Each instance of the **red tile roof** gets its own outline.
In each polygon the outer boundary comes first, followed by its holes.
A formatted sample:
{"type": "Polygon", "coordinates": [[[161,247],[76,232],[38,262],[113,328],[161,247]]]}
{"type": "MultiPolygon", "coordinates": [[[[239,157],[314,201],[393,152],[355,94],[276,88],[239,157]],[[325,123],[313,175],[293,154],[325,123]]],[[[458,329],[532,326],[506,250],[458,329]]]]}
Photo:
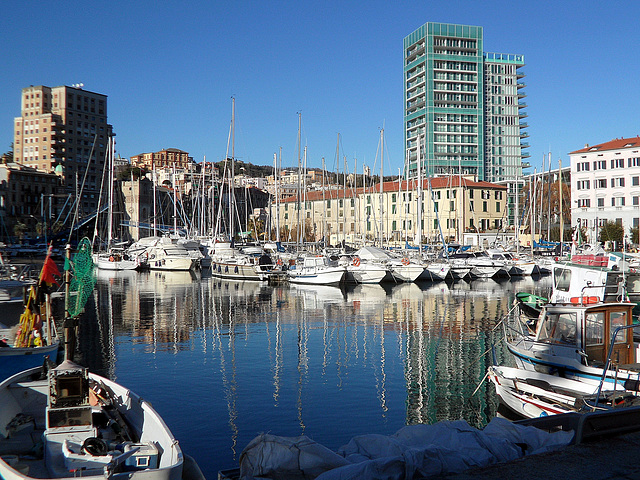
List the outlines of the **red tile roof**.
{"type": "Polygon", "coordinates": [[[624,148],[640,147],[640,138],[639,136],[631,138],[626,138],[614,139],[610,141],[603,143],[591,146],[587,145],[585,148],[571,152],[569,153],[572,154],[586,153],[595,151],[618,150],[624,148]]]}
{"type": "MultiPolygon", "coordinates": [[[[310,191],[306,192],[305,199],[307,201],[329,200],[338,198],[351,198],[356,195],[365,193],[372,194],[380,193],[380,185],[376,184],[369,187],[347,188],[346,192],[342,189],[336,190],[337,189],[322,191],[310,191]]],[[[446,177],[437,177],[431,178],[431,187],[435,189],[459,187],[461,182],[464,188],[490,188],[500,190],[507,190],[506,186],[483,181],[475,181],[457,176],[448,176],[446,177]]],[[[401,180],[399,186],[399,180],[383,182],[383,192],[413,191],[417,190],[416,180],[401,180]]],[[[280,200],[283,202],[293,202],[297,200],[297,194],[280,200]]],[[[423,179],[423,190],[427,191],[429,184],[429,179],[423,179]]]]}

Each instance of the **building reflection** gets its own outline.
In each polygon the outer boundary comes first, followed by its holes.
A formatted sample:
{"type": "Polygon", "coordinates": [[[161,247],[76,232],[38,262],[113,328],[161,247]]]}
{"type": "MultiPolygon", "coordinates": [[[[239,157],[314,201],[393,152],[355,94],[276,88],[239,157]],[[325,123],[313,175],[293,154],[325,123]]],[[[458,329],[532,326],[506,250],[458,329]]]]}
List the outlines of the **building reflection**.
{"type": "MultiPolygon", "coordinates": [[[[293,397],[295,422],[300,433],[305,433],[309,421],[307,404],[317,391],[328,391],[335,395],[352,388],[375,389],[374,410],[366,413],[384,420],[402,394],[405,408],[404,423],[412,424],[464,418],[474,426],[484,426],[496,412],[497,400],[487,381],[482,383],[492,358],[492,348],[502,336],[502,330],[495,328],[498,321],[513,305],[513,289],[494,281],[448,284],[359,285],[346,288],[330,287],[272,286],[255,282],[237,282],[181,272],[119,272],[99,275],[93,306],[88,306],[88,328],[82,338],[85,362],[93,371],[112,377],[117,359],[116,337],[126,337],[149,353],[161,352],[178,355],[182,352],[197,352],[202,366],[219,380],[224,393],[230,448],[236,453],[237,438],[241,435],[242,411],[238,403],[239,392],[257,385],[267,385],[273,409],[284,408],[283,398],[293,397]],[[249,353],[262,361],[269,378],[257,378],[242,356],[249,353]]],[[[496,352],[499,362],[507,357],[504,347],[498,346],[496,352]]]]}

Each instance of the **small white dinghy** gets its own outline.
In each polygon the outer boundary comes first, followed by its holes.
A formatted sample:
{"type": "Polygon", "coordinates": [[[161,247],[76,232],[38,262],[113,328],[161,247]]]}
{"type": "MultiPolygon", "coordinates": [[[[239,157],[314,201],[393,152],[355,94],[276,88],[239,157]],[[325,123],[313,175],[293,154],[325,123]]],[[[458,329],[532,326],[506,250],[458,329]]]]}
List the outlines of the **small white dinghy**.
{"type": "Polygon", "coordinates": [[[134,479],[177,480],[182,477],[183,455],[177,441],[150,404],[119,384],[89,372],[86,368],[67,360],[57,367],[49,369],[46,375],[41,367],[21,372],[0,383],[0,476],[3,480],[54,479],[78,477],[100,479],[134,479]]]}

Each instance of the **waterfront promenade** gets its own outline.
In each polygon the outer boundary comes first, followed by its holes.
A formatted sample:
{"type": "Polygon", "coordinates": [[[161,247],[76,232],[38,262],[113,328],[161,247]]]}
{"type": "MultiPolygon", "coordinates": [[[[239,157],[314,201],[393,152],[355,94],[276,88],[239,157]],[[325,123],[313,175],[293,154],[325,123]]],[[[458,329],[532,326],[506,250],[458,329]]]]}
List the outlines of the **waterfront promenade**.
{"type": "Polygon", "coordinates": [[[560,451],[526,457],[516,461],[444,476],[448,480],[487,480],[492,479],[543,480],[564,480],[569,479],[592,480],[640,480],[640,462],[638,462],[638,453],[640,449],[640,431],[629,434],[608,438],[593,442],[572,445],[560,451]]]}

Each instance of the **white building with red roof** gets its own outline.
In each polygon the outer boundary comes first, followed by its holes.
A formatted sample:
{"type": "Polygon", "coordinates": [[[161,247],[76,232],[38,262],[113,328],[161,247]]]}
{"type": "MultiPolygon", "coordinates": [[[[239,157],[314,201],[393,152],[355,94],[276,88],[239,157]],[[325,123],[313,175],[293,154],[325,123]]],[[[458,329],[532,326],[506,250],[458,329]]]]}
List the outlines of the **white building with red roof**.
{"type": "Polygon", "coordinates": [[[570,153],[571,165],[571,199],[572,225],[586,228],[589,242],[596,242],[600,228],[607,222],[615,222],[623,224],[625,235],[630,235],[630,228],[640,226],[640,137],[614,139],[597,145],[587,145],[582,149],[570,153]]]}

